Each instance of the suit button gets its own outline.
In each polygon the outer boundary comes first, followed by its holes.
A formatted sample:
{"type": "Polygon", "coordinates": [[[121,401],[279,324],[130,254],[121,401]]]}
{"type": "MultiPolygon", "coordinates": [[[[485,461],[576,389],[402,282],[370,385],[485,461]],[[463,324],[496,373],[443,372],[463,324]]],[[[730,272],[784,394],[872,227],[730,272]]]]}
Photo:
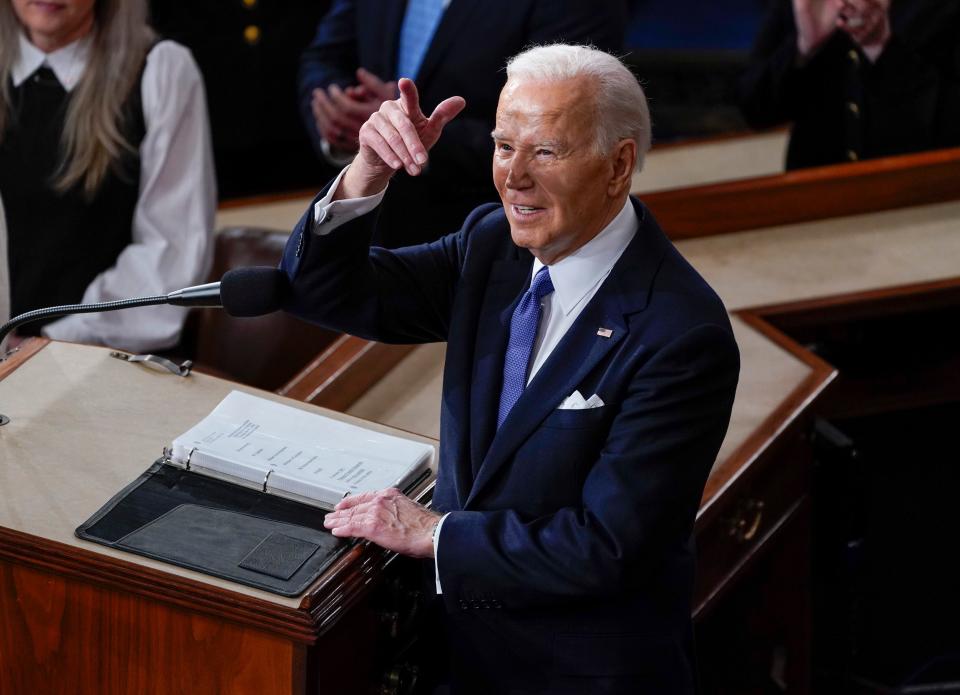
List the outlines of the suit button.
{"type": "Polygon", "coordinates": [[[846,154],[848,160],[852,162],[858,160],[859,158],[858,153],[853,150],[848,150],[846,154]]]}
{"type": "Polygon", "coordinates": [[[244,40],[250,45],[254,45],[258,43],[261,37],[261,31],[259,27],[255,25],[248,25],[243,32],[244,40]]]}
{"type": "Polygon", "coordinates": [[[850,49],[848,53],[848,59],[855,65],[859,65],[860,61],[860,57],[858,52],[854,49],[850,49]]]}
{"type": "Polygon", "coordinates": [[[851,102],[847,102],[847,107],[851,114],[852,114],[856,117],[859,117],[860,113],[859,105],[854,102],[850,101],[851,102]]]}

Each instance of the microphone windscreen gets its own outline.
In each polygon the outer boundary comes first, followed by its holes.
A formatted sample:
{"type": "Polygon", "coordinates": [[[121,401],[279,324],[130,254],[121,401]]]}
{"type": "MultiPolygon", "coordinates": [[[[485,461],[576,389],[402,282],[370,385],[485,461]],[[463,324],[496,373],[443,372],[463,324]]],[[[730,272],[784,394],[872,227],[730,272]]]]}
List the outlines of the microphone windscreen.
{"type": "Polygon", "coordinates": [[[289,288],[289,281],[285,272],[276,267],[268,266],[253,266],[233,269],[225,273],[221,280],[220,291],[223,307],[229,315],[237,317],[252,317],[271,313],[280,309],[287,295],[289,288]]]}

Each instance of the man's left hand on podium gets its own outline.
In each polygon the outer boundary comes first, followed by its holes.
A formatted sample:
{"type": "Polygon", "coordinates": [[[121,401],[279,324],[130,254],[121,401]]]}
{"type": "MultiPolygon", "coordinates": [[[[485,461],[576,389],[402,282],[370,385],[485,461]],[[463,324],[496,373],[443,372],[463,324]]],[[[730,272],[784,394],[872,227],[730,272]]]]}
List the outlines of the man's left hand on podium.
{"type": "Polygon", "coordinates": [[[333,510],[325,516],[324,525],[334,536],[363,538],[391,551],[417,558],[429,558],[434,556],[433,533],[441,515],[411,500],[394,487],[384,490],[348,497],[340,501],[333,510]]]}

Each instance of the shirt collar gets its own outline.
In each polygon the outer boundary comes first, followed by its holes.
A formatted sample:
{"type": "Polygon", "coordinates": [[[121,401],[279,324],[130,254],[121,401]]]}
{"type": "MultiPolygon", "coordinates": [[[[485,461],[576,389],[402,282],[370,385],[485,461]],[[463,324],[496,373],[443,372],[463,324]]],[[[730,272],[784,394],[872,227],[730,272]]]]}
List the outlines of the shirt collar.
{"type": "Polygon", "coordinates": [[[48,54],[42,51],[29,41],[22,31],[19,36],[19,56],[11,71],[14,87],[18,87],[39,68],[45,65],[51,69],[64,89],[69,92],[77,85],[88,62],[92,38],[90,34],[48,54]]]}
{"type": "MultiPolygon", "coordinates": [[[[639,220],[629,196],[622,209],[610,223],[596,236],[565,258],[549,266],[551,281],[554,287],[555,304],[565,314],[569,314],[599,282],[605,279],[639,228],[639,220]]],[[[543,263],[534,257],[531,279],[543,267],[543,263]]]]}

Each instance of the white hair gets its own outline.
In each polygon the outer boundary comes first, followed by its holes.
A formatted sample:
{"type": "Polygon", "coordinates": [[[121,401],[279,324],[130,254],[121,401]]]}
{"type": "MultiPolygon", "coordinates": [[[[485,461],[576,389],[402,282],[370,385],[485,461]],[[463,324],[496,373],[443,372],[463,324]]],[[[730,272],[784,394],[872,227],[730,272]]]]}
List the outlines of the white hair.
{"type": "Polygon", "coordinates": [[[598,152],[608,154],[621,139],[633,139],[637,145],[636,171],[642,170],[644,158],[651,145],[651,123],[646,96],[637,79],[621,60],[592,46],[554,44],[532,47],[510,59],[506,68],[508,80],[527,79],[538,81],[559,81],[583,77],[589,77],[597,88],[596,96],[597,124],[596,143],[598,152]]]}

